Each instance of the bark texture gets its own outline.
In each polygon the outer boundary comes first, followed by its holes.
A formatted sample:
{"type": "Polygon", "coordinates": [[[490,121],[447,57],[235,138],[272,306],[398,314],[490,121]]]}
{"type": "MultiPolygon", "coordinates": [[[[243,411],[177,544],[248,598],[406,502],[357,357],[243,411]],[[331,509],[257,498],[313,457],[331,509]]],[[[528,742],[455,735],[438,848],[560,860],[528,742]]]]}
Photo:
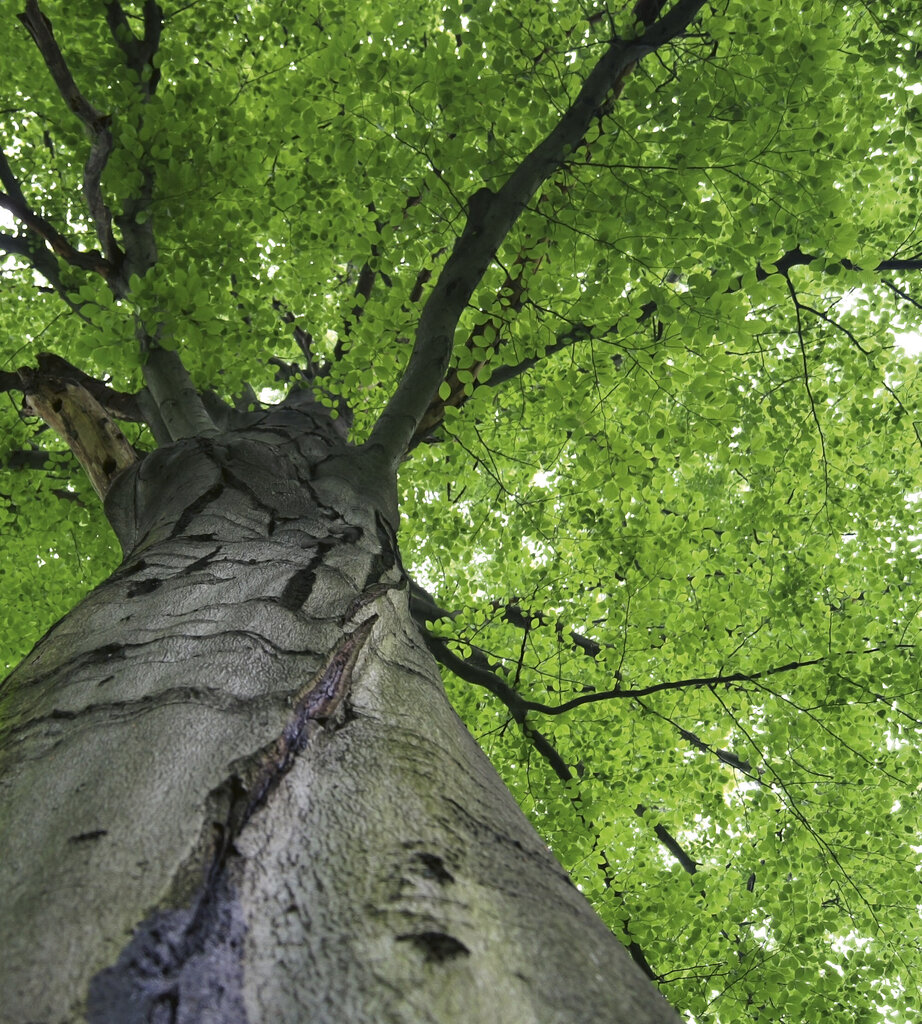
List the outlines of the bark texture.
{"type": "Polygon", "coordinates": [[[462,1021],[645,1024],[678,1020],[564,875],[447,702],[434,664],[413,624],[394,529],[394,480],[342,440],[333,422],[304,393],[242,430],[169,444],[122,473],[109,493],[106,507],[127,553],[122,567],[47,635],[0,690],[0,719],[5,727],[0,754],[0,1018],[12,1024],[322,1022],[341,1024],[462,1021]]]}

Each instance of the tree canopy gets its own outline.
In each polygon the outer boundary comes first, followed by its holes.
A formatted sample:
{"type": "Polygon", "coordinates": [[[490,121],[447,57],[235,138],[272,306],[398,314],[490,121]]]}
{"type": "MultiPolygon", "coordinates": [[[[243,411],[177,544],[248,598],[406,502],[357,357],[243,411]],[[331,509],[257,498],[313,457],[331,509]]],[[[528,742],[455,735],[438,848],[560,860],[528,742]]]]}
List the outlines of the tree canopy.
{"type": "Polygon", "coordinates": [[[915,4],[765,0],[606,6],[596,0],[295,3],[290,0],[28,3],[0,18],[2,358],[2,641],[8,665],[119,561],[118,544],[66,441],[37,418],[48,374],[89,387],[141,454],[159,442],[144,409],[142,367],[153,349],[177,353],[199,391],[248,409],[307,381],[332,409],[347,403],[353,438],[366,439],[407,366],[420,316],[455,246],[558,123],[615,40],[651,39],[669,17],[695,18],[625,69],[584,133],[516,218],[456,325],[450,365],[400,467],[401,552],[419,586],[415,603],[457,709],[579,888],[689,1021],[897,1021],[918,1012],[922,969],[919,642],[922,383],[895,335],[922,330],[922,199],[916,153],[922,141],[922,14],[915,4]]]}

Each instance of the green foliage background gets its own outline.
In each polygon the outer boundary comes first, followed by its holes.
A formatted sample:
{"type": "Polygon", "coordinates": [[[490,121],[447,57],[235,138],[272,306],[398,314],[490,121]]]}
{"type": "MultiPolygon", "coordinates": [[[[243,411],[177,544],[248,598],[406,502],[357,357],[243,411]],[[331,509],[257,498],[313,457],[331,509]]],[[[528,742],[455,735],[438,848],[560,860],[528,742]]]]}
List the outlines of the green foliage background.
{"type": "MultiPolygon", "coordinates": [[[[492,695],[449,677],[455,705],[572,876],[620,938],[640,948],[670,1001],[694,1021],[909,1021],[919,1010],[920,942],[920,525],[922,395],[917,363],[894,345],[894,332],[922,329],[920,269],[877,271],[880,262],[922,253],[918,148],[922,139],[922,16],[914,4],[719,2],[707,4],[692,34],[643,62],[568,164],[527,210],[478,289],[456,337],[455,369],[468,399],[402,467],[405,560],[455,617],[436,627],[462,654],[481,649],[498,675],[528,699],[549,706],[613,690],[564,714],[528,714],[573,771],[563,782],[492,695]],[[537,356],[536,366],[495,387],[490,372],[537,356]],[[698,866],[693,874],[660,842],[660,825],[698,866]],[[773,264],[797,250],[816,259],[779,274],[773,264]],[[699,679],[632,698],[630,691],[699,679]]],[[[79,317],[17,256],[3,259],[0,358],[8,371],[51,349],[126,391],[141,384],[130,313],[159,319],[198,383],[227,395],[276,385],[269,355],[298,359],[285,309],[334,362],[328,387],[350,401],[363,437],[403,369],[425,291],[416,294],[420,272],[437,274],[477,187],[497,187],[561,114],[614,30],[631,31],[631,13],[591,2],[253,2],[247,5],[166,2],[158,90],[145,105],[108,34],[99,3],[43,4],[76,79],[96,107],[111,113],[116,146],[102,183],[115,208],[138,189],[139,164],[155,167],[158,263],[124,302],[70,268],[62,272],[79,317]],[[361,267],[376,273],[370,295],[356,294],[361,267]]],[[[0,489],[3,656],[12,663],[118,559],[96,498],[63,446],[19,417],[13,398],[4,403],[0,460],[33,446],[52,453],[43,472],[5,471],[0,489]]],[[[86,250],[96,246],[78,190],[87,144],[21,25],[6,11],[0,21],[0,90],[5,150],[33,204],[86,250]]]]}

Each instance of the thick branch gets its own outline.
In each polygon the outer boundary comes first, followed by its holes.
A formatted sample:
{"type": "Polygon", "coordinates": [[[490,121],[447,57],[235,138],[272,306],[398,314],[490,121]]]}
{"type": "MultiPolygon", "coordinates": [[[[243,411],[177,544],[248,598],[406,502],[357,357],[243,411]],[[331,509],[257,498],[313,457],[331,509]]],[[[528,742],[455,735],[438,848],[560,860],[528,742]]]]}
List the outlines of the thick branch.
{"type": "Polygon", "coordinates": [[[137,401],[137,395],[119,391],[89,375],[61,357],[52,353],[39,353],[37,357],[38,368],[41,373],[54,375],[62,382],[77,384],[89,392],[108,414],[124,421],[143,422],[144,418],[137,401]]]}
{"type": "Polygon", "coordinates": [[[18,18],[30,33],[63,99],[84,125],[91,140],[91,147],[84,167],[83,192],[104,256],[112,265],[119,266],[122,256],[113,234],[111,213],[103,198],[101,188],[101,176],[113,148],[113,139],[110,129],[111,117],[96,110],[79,90],[53,34],[51,22],[40,9],[37,0],[27,0],[25,10],[18,18]]]}
{"type": "MultiPolygon", "coordinates": [[[[797,266],[807,266],[823,258],[817,255],[805,253],[798,247],[785,253],[767,269],[758,264],[755,271],[756,279],[762,281],[776,273],[786,276],[789,270],[797,266]]],[[[872,268],[863,268],[847,258],[838,262],[845,270],[855,271],[870,269],[879,273],[922,270],[922,257],[905,259],[894,257],[880,262],[872,268]]]]}
{"type": "Polygon", "coordinates": [[[139,77],[142,90],[147,97],[153,94],[160,79],[160,70],[152,65],[152,60],[159,47],[163,21],[163,11],[154,0],[145,0],[143,11],[144,27],[144,36],[139,39],[132,30],[124,10],[119,2],[106,2],[106,20],[114,40],[125,55],[127,66],[136,72],[139,77]],[[145,76],[145,70],[149,65],[151,70],[145,76]]]}
{"type": "Polygon", "coordinates": [[[481,188],[468,201],[466,224],[422,311],[410,360],[395,392],[372,431],[367,444],[378,448],[394,466],[406,451],[417,428],[447,370],[452,350],[454,331],[463,310],[507,234],[543,183],[563,165],[569,155],[578,147],[605,100],[639,60],[682,33],[701,8],[705,0],[678,0],[673,9],[634,41],[615,40],[586,79],[574,101],[551,132],[527,155],[497,193],[481,188]]]}
{"type": "Polygon", "coordinates": [[[19,19],[28,30],[41,54],[61,94],[68,106],[80,119],[92,135],[99,129],[106,118],[87,101],[77,86],[54,37],[51,23],[40,9],[37,0],[27,0],[24,12],[18,15],[19,19]]]}
{"type": "Polygon", "coordinates": [[[182,438],[213,435],[219,433],[178,353],[152,344],[147,350],[147,357],[143,367],[144,379],[158,415],[171,440],[178,440],[182,438]]]}
{"type": "MultiPolygon", "coordinates": [[[[143,7],[144,35],[140,39],[133,33],[124,10],[118,2],[106,2],[106,20],[115,41],[124,54],[127,66],[136,74],[136,87],[145,104],[151,99],[162,76],[153,59],[159,48],[163,22],[163,11],[154,0],[146,0],[143,7]]],[[[116,218],[125,252],[124,280],[128,280],[133,273],[142,277],[157,260],[157,249],[152,218],[140,216],[150,207],[154,191],[155,175],[150,163],[139,166],[143,179],[137,193],[123,200],[123,213],[116,218]]]]}
{"type": "Polygon", "coordinates": [[[44,449],[36,447],[11,451],[5,458],[3,462],[4,467],[15,470],[33,470],[48,471],[53,465],[49,452],[44,449]]]}
{"type": "MultiPolygon", "coordinates": [[[[100,497],[104,498],[114,477],[123,469],[137,461],[139,457],[112,418],[140,421],[142,416],[135,396],[117,391],[84,373],[57,355],[43,353],[38,356],[38,369],[23,367],[13,372],[0,372],[0,392],[19,391],[24,395],[23,415],[39,417],[67,444],[86,472],[100,497]]],[[[45,454],[39,452],[33,457],[36,461],[45,454]]]]}
{"type": "Polygon", "coordinates": [[[124,421],[143,422],[145,418],[140,408],[136,395],[119,391],[87,374],[58,355],[45,352],[37,355],[37,370],[25,365],[12,372],[0,371],[0,392],[19,391],[27,398],[37,390],[72,384],[79,386],[90,394],[106,414],[124,421]]]}
{"type": "Polygon", "coordinates": [[[24,413],[39,417],[65,441],[86,472],[100,498],[104,499],[115,476],[138,460],[138,456],[119,428],[106,414],[102,407],[89,392],[78,384],[57,381],[48,377],[39,377],[28,393],[24,413]]]}

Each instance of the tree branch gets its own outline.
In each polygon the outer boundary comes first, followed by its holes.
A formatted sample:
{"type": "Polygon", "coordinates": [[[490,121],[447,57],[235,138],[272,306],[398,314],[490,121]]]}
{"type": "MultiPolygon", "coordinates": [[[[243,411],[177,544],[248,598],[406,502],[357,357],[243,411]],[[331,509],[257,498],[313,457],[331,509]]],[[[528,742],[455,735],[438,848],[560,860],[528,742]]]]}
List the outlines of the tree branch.
{"type": "MultiPolygon", "coordinates": [[[[756,279],[761,281],[776,273],[786,276],[789,270],[797,266],[807,266],[822,258],[818,255],[805,253],[798,247],[787,252],[767,269],[758,264],[755,271],[756,279]]],[[[872,268],[864,268],[846,258],[838,261],[845,270],[855,271],[869,269],[879,273],[922,270],[922,256],[907,259],[894,257],[880,262],[872,268]]]]}
{"type": "Polygon", "coordinates": [[[682,739],[701,752],[715,757],[724,764],[753,778],[759,777],[749,760],[743,760],[731,751],[713,746],[702,740],[697,734],[686,729],[670,717],[643,701],[637,701],[645,712],[658,718],[676,730],[682,739]]]}
{"type": "MultiPolygon", "coordinates": [[[[505,705],[514,721],[521,727],[525,736],[543,756],[559,779],[565,782],[573,779],[573,772],[550,741],[527,721],[526,717],[530,702],[523,700],[518,693],[485,665],[477,665],[470,659],[463,659],[451,652],[444,640],[431,635],[423,627],[422,632],[428,648],[439,663],[461,679],[487,689],[505,705]]],[[[697,869],[696,863],[664,826],[657,824],[653,829],[655,835],[688,873],[694,874],[697,869]]],[[[647,809],[642,803],[635,808],[635,813],[643,819],[647,809]]]]}
{"type": "Polygon", "coordinates": [[[37,370],[25,365],[14,371],[0,371],[0,392],[19,391],[28,398],[37,388],[47,388],[54,384],[58,385],[71,384],[79,386],[88,392],[107,414],[123,421],[144,422],[145,418],[140,408],[136,395],[119,391],[89,375],[56,354],[44,352],[37,355],[37,370]]]}
{"type": "Polygon", "coordinates": [[[124,10],[118,0],[111,0],[105,4],[106,12],[106,20],[114,40],[125,55],[127,65],[139,76],[142,90],[147,97],[152,96],[160,79],[160,70],[152,65],[152,60],[159,47],[163,21],[163,11],[154,0],[145,0],[143,9],[144,29],[144,36],[139,39],[132,30],[124,10]],[[146,77],[144,73],[149,65],[150,71],[146,77]]]}
{"type": "MultiPolygon", "coordinates": [[[[573,772],[550,741],[527,721],[527,713],[531,703],[525,700],[490,668],[482,654],[478,652],[479,657],[463,659],[453,653],[443,639],[430,635],[424,622],[455,617],[451,613],[440,607],[431,595],[410,579],[410,608],[428,648],[439,663],[461,679],[488,690],[504,704],[525,735],[546,760],[559,779],[565,782],[573,779],[573,772]]],[[[662,844],[669,850],[687,872],[694,874],[698,866],[663,825],[655,825],[653,831],[662,844]]],[[[515,622],[515,613],[520,611],[516,605],[507,608],[507,620],[515,622]]],[[[642,818],[648,809],[642,804],[635,808],[635,813],[642,818]]]]}
{"type": "MultiPolygon", "coordinates": [[[[687,854],[679,843],[663,825],[657,823],[652,830],[660,841],[672,854],[686,872],[693,875],[697,872],[697,863],[687,854]]],[[[644,804],[638,804],[633,812],[643,819],[648,809],[644,804]]]]}
{"type": "Polygon", "coordinates": [[[25,11],[18,16],[31,35],[63,99],[84,125],[91,140],[91,147],[85,163],[83,177],[83,192],[104,257],[116,269],[124,258],[112,231],[112,215],[103,198],[101,188],[101,176],[114,145],[110,129],[111,117],[96,110],[81,93],[70,71],[54,36],[50,20],[43,14],[36,0],[26,0],[25,11]]]}
{"type": "Polygon", "coordinates": [[[738,682],[749,682],[772,675],[822,663],[824,657],[800,662],[793,662],[759,672],[721,674],[705,677],[695,677],[654,684],[645,687],[631,688],[619,688],[582,694],[559,705],[549,705],[527,700],[522,701],[527,709],[550,715],[563,714],[585,704],[614,699],[630,699],[649,695],[658,692],[692,687],[713,686],[738,682]]]}
{"type": "Polygon", "coordinates": [[[486,664],[480,665],[469,659],[463,659],[451,652],[445,641],[431,635],[424,627],[420,627],[427,647],[439,663],[460,678],[489,690],[506,706],[512,719],[517,723],[526,737],[543,756],[559,779],[569,781],[573,776],[572,771],[552,744],[543,734],[528,723],[526,719],[527,710],[517,692],[492,672],[486,664]]]}
{"type": "Polygon", "coordinates": [[[6,457],[3,462],[4,467],[15,470],[27,469],[32,470],[48,471],[53,467],[50,452],[38,447],[11,451],[6,457]]]}
{"type": "Polygon", "coordinates": [[[550,133],[522,161],[497,193],[483,187],[468,199],[466,223],[423,308],[409,363],[396,389],[370,434],[367,446],[377,448],[389,464],[396,465],[406,450],[449,366],[455,328],[464,309],[504,239],[541,185],[563,165],[569,155],[578,147],[605,100],[640,59],[681,34],[703,6],[705,0],[678,0],[671,10],[634,41],[615,39],[585,80],[577,96],[550,133]]]}
{"type": "MultiPolygon", "coordinates": [[[[162,74],[152,61],[159,48],[163,23],[163,11],[154,0],[145,0],[143,8],[144,36],[140,39],[133,33],[124,10],[118,2],[106,2],[106,19],[115,42],[125,55],[127,66],[136,74],[136,87],[145,104],[152,98],[162,74]]],[[[134,273],[141,277],[155,264],[158,255],[152,218],[139,216],[150,208],[153,196],[155,176],[151,165],[139,166],[142,176],[141,186],[137,194],[125,198],[122,203],[123,213],[115,219],[121,233],[125,252],[124,281],[134,273]]]]}
{"type": "MultiPolygon", "coordinates": [[[[44,218],[35,212],[25,198],[18,180],[14,174],[5,153],[0,148],[0,181],[5,191],[0,193],[0,206],[10,212],[29,229],[58,256],[74,267],[99,274],[109,281],[113,275],[113,267],[97,250],[84,252],[77,249],[44,218]]],[[[44,273],[31,255],[30,259],[37,270],[44,273]]],[[[9,241],[13,236],[4,236],[9,241]]]]}
{"type": "MultiPolygon", "coordinates": [[[[560,334],[538,354],[513,363],[495,367],[487,380],[479,381],[480,386],[498,387],[533,368],[543,360],[580,342],[600,336],[591,326],[583,324],[573,324],[570,328],[560,334]]],[[[437,396],[433,398],[411,441],[410,447],[414,447],[442,423],[446,405],[462,408],[469,396],[458,386],[456,371],[452,370],[444,377],[452,389],[450,397],[444,400],[437,396]]],[[[799,247],[786,253],[768,269],[756,263],[755,274],[757,280],[762,281],[777,273],[785,277],[789,284],[788,271],[797,266],[808,266],[822,257],[805,253],[799,247]]],[[[922,259],[903,259],[895,257],[881,262],[872,269],[879,273],[922,270],[922,259]]],[[[641,306],[636,323],[642,324],[657,312],[657,303],[652,301],[641,306]]],[[[884,278],[882,282],[899,297],[921,309],[922,305],[889,280],[884,278]]],[[[858,271],[864,269],[850,260],[844,259],[838,262],[845,270],[858,271]]],[[[819,311],[800,303],[798,308],[807,310],[829,323],[834,323],[819,311]]],[[[727,294],[743,289],[743,280],[740,276],[735,286],[727,288],[727,294]]],[[[604,329],[601,336],[607,337],[617,334],[617,325],[604,329]]],[[[854,345],[862,349],[854,336],[849,335],[854,345]]],[[[833,324],[842,330],[841,325],[833,324]]]]}
{"type": "Polygon", "coordinates": [[[48,281],[51,286],[74,309],[78,308],[70,298],[60,276],[60,268],[53,254],[39,241],[27,233],[19,233],[15,235],[0,233],[0,251],[13,255],[21,256],[39,273],[48,281]]]}
{"type": "Polygon", "coordinates": [[[173,441],[188,437],[215,435],[219,432],[178,353],[150,343],[142,370],[149,394],[155,406],[160,423],[173,441]]]}
{"type": "MultiPolygon", "coordinates": [[[[118,391],[88,375],[60,357],[49,353],[41,353],[37,358],[38,368],[22,367],[15,371],[0,371],[0,392],[21,391],[24,397],[22,415],[37,416],[65,442],[86,472],[100,497],[104,498],[116,474],[138,460],[138,455],[112,418],[141,422],[143,418],[136,396],[118,391]]],[[[33,465],[47,456],[45,452],[19,454],[19,465],[33,465]]]]}
{"type": "Polygon", "coordinates": [[[39,353],[37,357],[39,372],[55,375],[60,381],[79,385],[89,392],[108,414],[124,421],[143,422],[144,418],[135,394],[119,391],[89,375],[58,355],[51,353],[39,353]]]}
{"type": "Polygon", "coordinates": [[[65,441],[86,472],[100,499],[104,499],[114,478],[123,470],[139,460],[139,456],[117,426],[109,417],[93,396],[79,384],[64,382],[46,376],[38,378],[30,389],[24,409],[24,414],[38,416],[65,441]]]}

